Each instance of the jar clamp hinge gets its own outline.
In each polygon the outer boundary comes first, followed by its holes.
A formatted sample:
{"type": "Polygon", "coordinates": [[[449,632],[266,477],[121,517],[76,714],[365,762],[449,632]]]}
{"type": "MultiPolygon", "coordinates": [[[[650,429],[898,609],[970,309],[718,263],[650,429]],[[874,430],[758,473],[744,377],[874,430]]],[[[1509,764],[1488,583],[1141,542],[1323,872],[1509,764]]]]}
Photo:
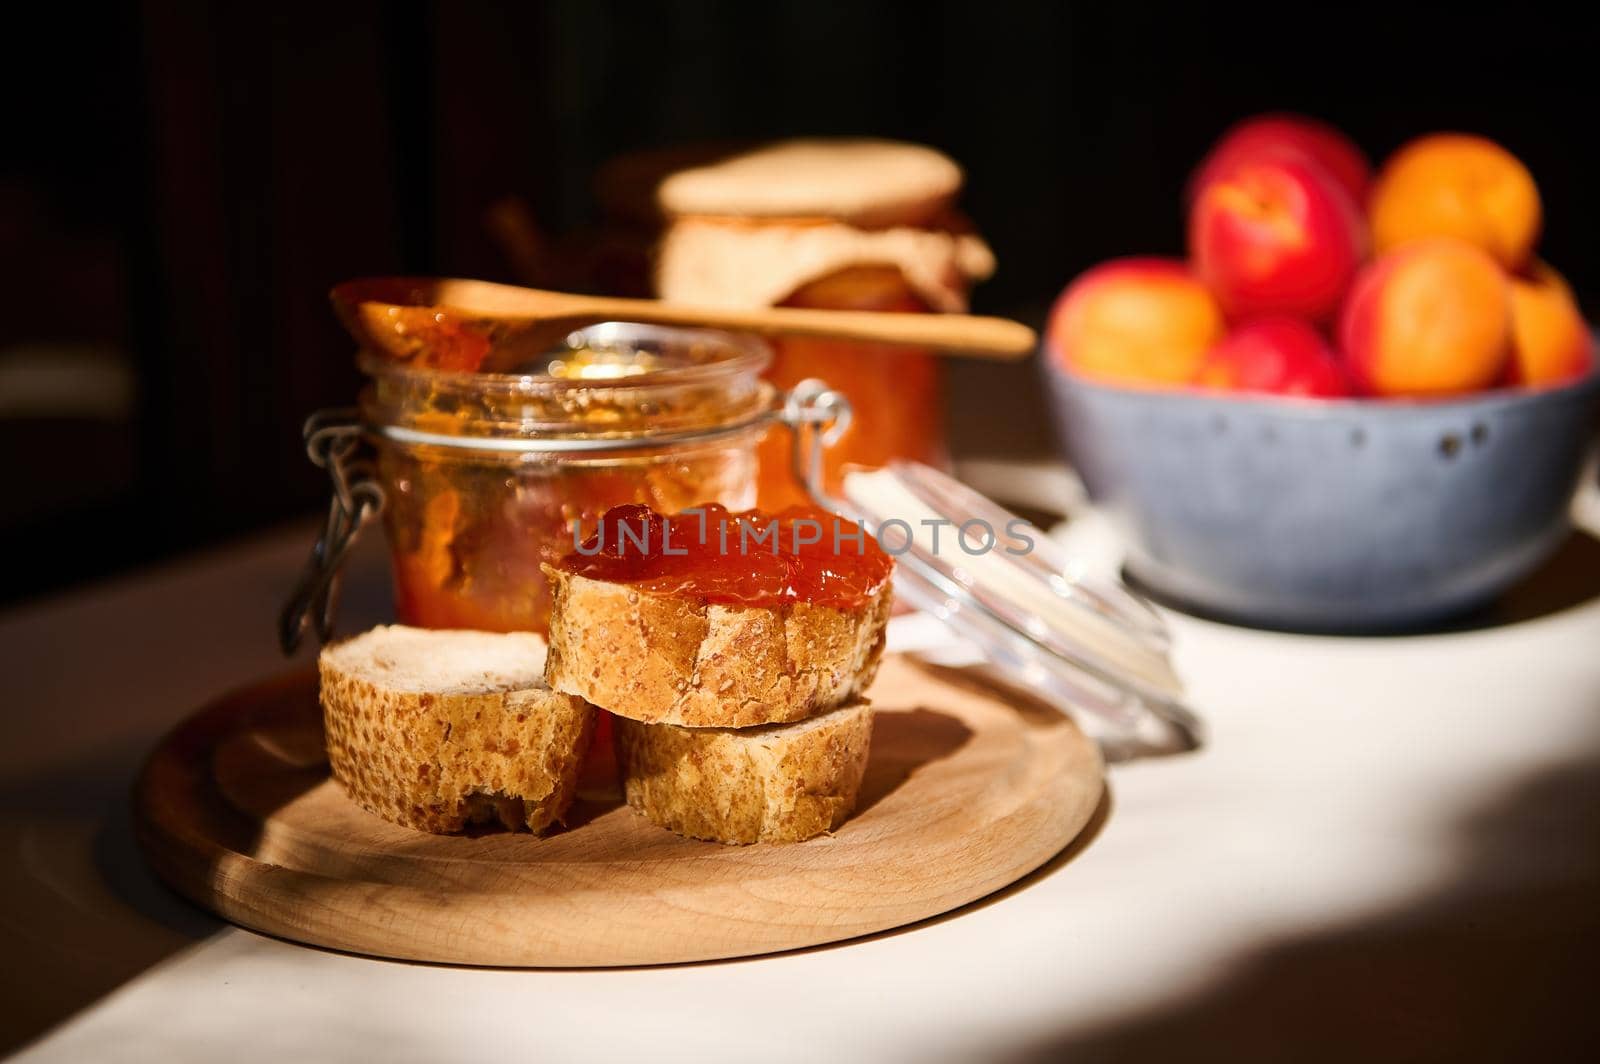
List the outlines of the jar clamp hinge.
{"type": "Polygon", "coordinates": [[[824,452],[844,435],[852,423],[853,413],[847,397],[816,378],[807,378],[783,395],[776,416],[791,431],[791,467],[796,479],[816,502],[835,512],[843,512],[844,505],[828,496],[824,476],[824,452]]]}
{"type": "Polygon", "coordinates": [[[281,650],[287,655],[297,649],[308,627],[314,626],[320,641],[326,641],[332,634],[337,608],[342,564],[367,523],[382,512],[385,500],[383,489],[376,477],[372,461],[363,454],[363,426],[354,409],[322,410],[308,418],[303,429],[306,451],[312,463],[327,470],[334,489],[325,524],[295,588],[279,615],[278,636],[281,650]]]}

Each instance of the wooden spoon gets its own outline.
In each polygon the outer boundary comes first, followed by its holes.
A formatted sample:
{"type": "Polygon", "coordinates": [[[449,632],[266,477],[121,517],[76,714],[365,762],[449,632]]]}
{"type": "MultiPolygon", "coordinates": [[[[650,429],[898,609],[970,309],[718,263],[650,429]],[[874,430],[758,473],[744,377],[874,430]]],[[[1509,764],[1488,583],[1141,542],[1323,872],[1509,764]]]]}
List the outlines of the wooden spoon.
{"type": "Polygon", "coordinates": [[[405,360],[418,359],[439,368],[476,369],[491,355],[513,348],[524,352],[557,345],[567,332],[582,325],[611,320],[744,331],[765,335],[794,335],[924,347],[944,353],[1002,361],[1024,359],[1038,345],[1035,331],[1019,323],[998,318],[950,314],[889,313],[785,308],[694,307],[651,300],[585,296],[471,280],[400,277],[352,281],[338,286],[330,293],[336,310],[354,337],[366,347],[405,360]]]}

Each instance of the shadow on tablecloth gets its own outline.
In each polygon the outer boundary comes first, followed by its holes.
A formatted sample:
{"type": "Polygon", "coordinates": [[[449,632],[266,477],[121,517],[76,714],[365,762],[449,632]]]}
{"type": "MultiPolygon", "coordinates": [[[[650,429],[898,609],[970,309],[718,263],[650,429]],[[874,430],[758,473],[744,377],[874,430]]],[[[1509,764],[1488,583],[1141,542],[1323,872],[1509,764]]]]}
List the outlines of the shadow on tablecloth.
{"type": "Polygon", "coordinates": [[[1594,974],[1600,951],[1600,758],[1591,758],[1529,780],[1486,804],[1459,825],[1459,871],[1435,891],[1391,911],[1318,934],[1267,944],[1218,972],[1210,985],[1191,995],[1100,1026],[998,1053],[995,1059],[1019,1064],[1060,1060],[1080,1062],[1196,1060],[1267,1061],[1567,1060],[1586,1057],[1600,1041],[1594,974]]]}
{"type": "Polygon", "coordinates": [[[0,1054],[9,1053],[172,955],[226,926],[170,893],[149,870],[134,841],[129,795],[142,750],[115,750],[42,772],[39,776],[0,787],[0,934],[10,950],[0,968],[0,1054]]]}

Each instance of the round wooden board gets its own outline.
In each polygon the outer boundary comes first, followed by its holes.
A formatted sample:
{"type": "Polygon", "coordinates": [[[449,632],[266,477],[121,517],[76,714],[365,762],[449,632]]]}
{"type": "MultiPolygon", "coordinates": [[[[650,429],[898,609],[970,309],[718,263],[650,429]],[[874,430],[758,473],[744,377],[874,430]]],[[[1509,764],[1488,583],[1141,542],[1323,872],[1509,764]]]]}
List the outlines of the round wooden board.
{"type": "Polygon", "coordinates": [[[1006,699],[959,676],[890,657],[871,691],[877,718],[858,813],[836,833],[800,844],[733,847],[678,838],[616,802],[580,801],[569,814],[569,826],[546,838],[501,833],[470,837],[431,836],[392,825],[352,804],[328,775],[313,674],[294,674],[231,694],[193,716],[164,739],[145,767],[135,794],[141,843],[158,873],[178,890],[233,922],[285,938],[342,950],[402,959],[482,965],[578,967],[658,964],[755,955],[834,942],[909,924],[956,908],[1015,882],[1065,848],[1091,818],[1104,789],[1099,751],[1068,719],[1050,710],[1006,699]]]}

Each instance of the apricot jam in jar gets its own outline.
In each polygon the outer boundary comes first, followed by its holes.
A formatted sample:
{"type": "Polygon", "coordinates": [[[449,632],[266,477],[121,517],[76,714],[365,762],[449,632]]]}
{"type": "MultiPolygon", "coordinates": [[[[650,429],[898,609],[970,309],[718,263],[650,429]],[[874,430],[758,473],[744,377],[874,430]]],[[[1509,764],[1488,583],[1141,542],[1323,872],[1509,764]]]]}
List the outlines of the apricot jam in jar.
{"type": "MultiPolygon", "coordinates": [[[[899,457],[938,467],[948,465],[943,422],[943,378],[941,358],[923,349],[805,337],[779,337],[774,342],[774,359],[767,376],[779,389],[789,389],[807,378],[820,378],[846,396],[855,411],[876,415],[856,418],[826,454],[824,485],[837,492],[845,467],[879,468],[899,457]]],[[[927,313],[933,309],[917,295],[898,268],[884,265],[850,266],[801,286],[779,305],[820,309],[912,313],[927,313]]],[[[767,509],[803,504],[809,497],[790,472],[785,440],[775,434],[762,445],[758,503],[767,509]]]]}
{"type": "Polygon", "coordinates": [[[761,377],[771,357],[761,341],[719,333],[610,323],[570,334],[564,346],[497,373],[428,370],[374,355],[362,355],[361,365],[372,381],[362,396],[361,421],[376,450],[376,476],[384,492],[383,519],[392,558],[397,614],[401,622],[422,627],[546,631],[550,598],[540,564],[553,562],[573,549],[574,527],[591,529],[611,507],[635,503],[668,513],[711,502],[739,510],[754,504],[758,443],[769,427],[774,391],[761,377]]]}

